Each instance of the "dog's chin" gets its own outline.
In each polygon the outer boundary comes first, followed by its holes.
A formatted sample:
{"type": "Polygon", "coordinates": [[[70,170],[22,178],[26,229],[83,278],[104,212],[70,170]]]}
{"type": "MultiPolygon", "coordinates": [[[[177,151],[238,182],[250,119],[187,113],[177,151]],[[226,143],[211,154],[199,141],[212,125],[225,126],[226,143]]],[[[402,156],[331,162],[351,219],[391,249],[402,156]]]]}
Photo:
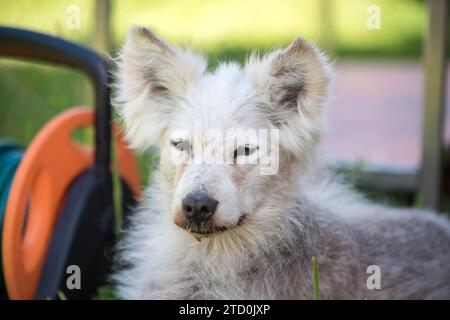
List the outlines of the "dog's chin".
{"type": "Polygon", "coordinates": [[[236,224],[228,226],[219,226],[207,225],[199,227],[185,226],[183,228],[195,237],[199,241],[204,238],[208,238],[223,234],[228,231],[233,230],[242,226],[245,222],[246,218],[246,214],[242,214],[236,224]]]}

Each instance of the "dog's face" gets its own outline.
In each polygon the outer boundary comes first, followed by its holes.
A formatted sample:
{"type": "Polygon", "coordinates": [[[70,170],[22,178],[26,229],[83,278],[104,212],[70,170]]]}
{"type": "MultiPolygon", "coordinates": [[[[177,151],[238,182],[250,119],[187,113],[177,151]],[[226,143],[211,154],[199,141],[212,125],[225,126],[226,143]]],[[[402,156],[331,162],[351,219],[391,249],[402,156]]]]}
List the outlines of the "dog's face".
{"type": "Polygon", "coordinates": [[[274,51],[262,58],[251,56],[243,69],[236,64],[222,64],[214,71],[208,73],[206,60],[201,56],[165,43],[150,30],[140,27],[132,27],[118,61],[117,95],[115,102],[126,127],[127,137],[133,147],[144,148],[153,144],[159,144],[165,197],[169,201],[167,208],[174,223],[197,236],[206,236],[236,228],[245,223],[247,217],[255,213],[269,193],[278,189],[273,184],[289,178],[293,163],[307,162],[318,140],[322,124],[322,107],[325,101],[328,83],[331,71],[323,55],[311,45],[300,39],[296,40],[286,49],[274,51]]]}

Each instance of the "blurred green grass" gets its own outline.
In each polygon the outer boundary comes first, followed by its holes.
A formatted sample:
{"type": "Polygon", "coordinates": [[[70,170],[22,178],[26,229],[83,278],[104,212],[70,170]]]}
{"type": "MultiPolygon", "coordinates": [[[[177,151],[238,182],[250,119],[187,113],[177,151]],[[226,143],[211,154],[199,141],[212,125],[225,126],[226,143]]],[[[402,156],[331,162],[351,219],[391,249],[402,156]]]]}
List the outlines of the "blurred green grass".
{"type": "Polygon", "coordinates": [[[0,108],[1,112],[0,123],[0,137],[12,137],[24,145],[28,144],[39,129],[53,116],[71,106],[92,106],[92,88],[81,73],[66,69],[47,65],[39,65],[11,60],[1,60],[0,65],[0,108]]]}
{"type": "MultiPolygon", "coordinates": [[[[318,41],[321,45],[321,34],[325,32],[332,35],[337,55],[399,56],[419,56],[426,20],[426,9],[425,2],[421,0],[333,0],[321,1],[299,0],[248,0],[244,1],[236,0],[154,0],[114,1],[112,3],[112,31],[115,46],[120,45],[130,24],[140,24],[150,26],[164,37],[171,41],[203,50],[209,55],[223,57],[235,56],[242,60],[246,51],[253,48],[267,48],[285,44],[300,35],[308,39],[318,41]],[[381,30],[369,30],[366,25],[368,15],[366,10],[373,3],[381,8],[381,30]],[[326,4],[325,10],[330,10],[331,22],[325,24],[332,26],[332,30],[322,30],[321,2],[326,4]]],[[[93,38],[94,19],[94,1],[84,0],[41,0],[38,5],[34,0],[2,0],[2,9],[0,13],[0,23],[27,28],[57,35],[86,44],[91,43],[93,38]],[[81,28],[73,30],[67,28],[67,9],[69,5],[79,5],[81,16],[81,28]]]]}

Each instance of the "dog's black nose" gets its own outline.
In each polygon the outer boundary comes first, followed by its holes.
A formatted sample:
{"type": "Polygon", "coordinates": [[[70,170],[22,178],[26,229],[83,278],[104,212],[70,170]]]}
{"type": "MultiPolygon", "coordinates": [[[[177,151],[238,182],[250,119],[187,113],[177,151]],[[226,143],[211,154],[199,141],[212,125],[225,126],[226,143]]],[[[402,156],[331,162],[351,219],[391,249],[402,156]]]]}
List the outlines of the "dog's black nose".
{"type": "Polygon", "coordinates": [[[212,198],[206,193],[201,191],[197,191],[188,194],[182,201],[182,210],[184,214],[187,219],[193,221],[194,223],[199,224],[202,222],[206,222],[214,213],[219,202],[212,198]]]}

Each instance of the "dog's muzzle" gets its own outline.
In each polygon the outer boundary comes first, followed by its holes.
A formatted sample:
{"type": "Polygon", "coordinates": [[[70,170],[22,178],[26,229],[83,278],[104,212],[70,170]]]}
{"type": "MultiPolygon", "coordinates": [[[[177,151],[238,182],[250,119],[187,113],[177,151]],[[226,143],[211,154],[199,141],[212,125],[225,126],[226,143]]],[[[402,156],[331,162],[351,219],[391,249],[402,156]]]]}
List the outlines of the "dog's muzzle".
{"type": "Polygon", "coordinates": [[[180,227],[190,232],[198,239],[229,230],[231,228],[240,226],[245,219],[246,214],[241,215],[236,225],[232,226],[225,226],[215,225],[213,222],[213,217],[216,211],[219,202],[203,191],[196,191],[190,193],[183,199],[181,211],[184,217],[185,218],[177,223],[176,224],[180,227]]]}

